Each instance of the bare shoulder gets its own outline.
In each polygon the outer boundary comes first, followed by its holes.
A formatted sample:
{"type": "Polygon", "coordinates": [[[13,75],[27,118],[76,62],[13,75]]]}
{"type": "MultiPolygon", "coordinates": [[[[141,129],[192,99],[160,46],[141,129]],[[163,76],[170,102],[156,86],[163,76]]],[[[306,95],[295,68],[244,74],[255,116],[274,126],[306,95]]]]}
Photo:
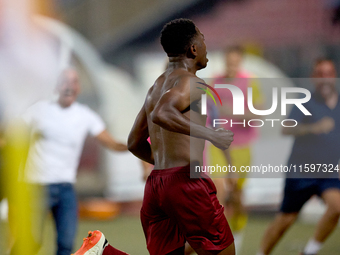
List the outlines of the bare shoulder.
{"type": "Polygon", "coordinates": [[[202,87],[204,86],[200,84],[204,83],[205,84],[204,80],[203,80],[199,78],[194,74],[189,72],[185,72],[180,75],[178,75],[176,83],[176,86],[181,88],[182,87],[186,87],[187,89],[191,89],[197,87],[197,86],[202,87]]]}
{"type": "Polygon", "coordinates": [[[205,82],[194,74],[182,69],[178,69],[171,72],[167,72],[167,71],[158,77],[153,86],[149,89],[147,98],[153,102],[156,97],[158,99],[164,96],[169,97],[174,97],[189,98],[193,96],[193,98],[199,97],[204,91],[198,88],[204,88],[205,82]]]}
{"type": "Polygon", "coordinates": [[[164,83],[164,82],[166,79],[164,72],[163,74],[162,74],[156,79],[154,83],[148,90],[146,99],[147,99],[153,95],[153,94],[158,92],[162,87],[164,83]]]}
{"type": "Polygon", "coordinates": [[[190,95],[196,97],[193,95],[196,95],[200,97],[201,94],[204,93],[204,89],[206,88],[205,81],[202,79],[193,74],[191,74],[181,77],[181,81],[180,83],[184,86],[186,86],[186,89],[190,91],[190,95]]]}
{"type": "Polygon", "coordinates": [[[205,88],[206,86],[206,84],[204,80],[196,76],[196,78],[192,80],[192,84],[196,86],[197,87],[201,88],[205,88]]]}
{"type": "Polygon", "coordinates": [[[146,96],[144,104],[145,109],[147,112],[151,112],[153,109],[155,105],[161,96],[162,92],[162,88],[165,80],[165,78],[164,74],[161,74],[156,80],[153,85],[149,88],[147,93],[146,96]]]}
{"type": "Polygon", "coordinates": [[[148,89],[147,96],[147,97],[151,94],[152,94],[155,84],[154,84],[148,89]]]}

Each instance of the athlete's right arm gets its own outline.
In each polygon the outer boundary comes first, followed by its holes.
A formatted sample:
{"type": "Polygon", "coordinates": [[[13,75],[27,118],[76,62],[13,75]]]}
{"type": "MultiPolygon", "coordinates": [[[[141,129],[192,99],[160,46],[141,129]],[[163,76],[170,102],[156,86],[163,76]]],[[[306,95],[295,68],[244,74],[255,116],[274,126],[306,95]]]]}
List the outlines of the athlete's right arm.
{"type": "Polygon", "coordinates": [[[222,128],[215,130],[203,126],[192,121],[186,116],[182,112],[188,108],[192,103],[200,100],[201,96],[204,92],[196,87],[206,88],[196,82],[202,82],[201,79],[190,77],[184,77],[172,88],[162,95],[151,114],[151,118],[154,123],[169,131],[180,133],[207,140],[213,143],[217,147],[224,150],[227,149],[233,140],[233,133],[222,128]]]}
{"type": "Polygon", "coordinates": [[[142,160],[154,165],[154,160],[150,144],[147,140],[149,136],[147,120],[147,115],[145,109],[145,104],[144,104],[137,117],[128,137],[128,150],[136,156],[142,160]]]}

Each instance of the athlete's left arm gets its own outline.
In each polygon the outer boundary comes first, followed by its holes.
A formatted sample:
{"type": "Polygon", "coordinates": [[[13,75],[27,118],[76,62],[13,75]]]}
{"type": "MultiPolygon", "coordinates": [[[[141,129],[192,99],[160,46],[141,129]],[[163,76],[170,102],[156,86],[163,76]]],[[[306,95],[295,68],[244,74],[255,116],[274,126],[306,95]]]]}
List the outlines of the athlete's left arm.
{"type": "Polygon", "coordinates": [[[150,144],[147,140],[149,136],[148,126],[147,119],[147,115],[145,109],[145,104],[144,104],[137,117],[128,137],[128,147],[129,151],[142,160],[154,165],[154,160],[150,144]]]}
{"type": "Polygon", "coordinates": [[[109,149],[116,151],[127,151],[127,145],[121,143],[116,141],[110,134],[106,129],[96,136],[95,137],[101,144],[109,149]]]}

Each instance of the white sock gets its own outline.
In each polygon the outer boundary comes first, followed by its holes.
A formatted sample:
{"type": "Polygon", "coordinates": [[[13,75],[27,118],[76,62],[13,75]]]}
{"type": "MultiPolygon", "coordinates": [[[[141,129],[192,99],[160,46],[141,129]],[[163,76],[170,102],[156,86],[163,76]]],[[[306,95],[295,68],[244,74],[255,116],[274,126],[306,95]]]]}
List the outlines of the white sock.
{"type": "Polygon", "coordinates": [[[306,254],[317,254],[321,248],[322,247],[322,243],[319,242],[314,239],[310,239],[305,247],[303,252],[306,254]]]}

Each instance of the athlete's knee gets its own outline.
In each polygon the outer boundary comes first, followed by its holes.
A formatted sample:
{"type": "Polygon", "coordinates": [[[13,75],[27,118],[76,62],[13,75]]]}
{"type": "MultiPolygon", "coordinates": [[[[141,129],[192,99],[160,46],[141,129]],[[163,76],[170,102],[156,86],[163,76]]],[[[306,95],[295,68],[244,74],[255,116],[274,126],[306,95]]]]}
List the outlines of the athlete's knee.
{"type": "Polygon", "coordinates": [[[340,203],[339,205],[329,206],[328,206],[327,210],[326,214],[327,213],[329,217],[333,218],[334,217],[338,217],[339,219],[340,215],[340,203]]]}
{"type": "Polygon", "coordinates": [[[340,192],[338,196],[337,195],[335,200],[334,198],[334,201],[328,205],[328,209],[329,207],[335,215],[339,216],[340,214],[340,192]]]}
{"type": "Polygon", "coordinates": [[[340,215],[340,190],[338,189],[330,189],[323,192],[322,197],[327,206],[328,213],[330,213],[334,215],[340,215]]]}
{"type": "Polygon", "coordinates": [[[339,206],[335,209],[335,213],[338,218],[340,215],[340,206],[339,206]]]}
{"type": "Polygon", "coordinates": [[[285,229],[289,227],[296,221],[298,214],[299,213],[281,213],[277,216],[275,224],[277,224],[283,228],[285,229]]]}

